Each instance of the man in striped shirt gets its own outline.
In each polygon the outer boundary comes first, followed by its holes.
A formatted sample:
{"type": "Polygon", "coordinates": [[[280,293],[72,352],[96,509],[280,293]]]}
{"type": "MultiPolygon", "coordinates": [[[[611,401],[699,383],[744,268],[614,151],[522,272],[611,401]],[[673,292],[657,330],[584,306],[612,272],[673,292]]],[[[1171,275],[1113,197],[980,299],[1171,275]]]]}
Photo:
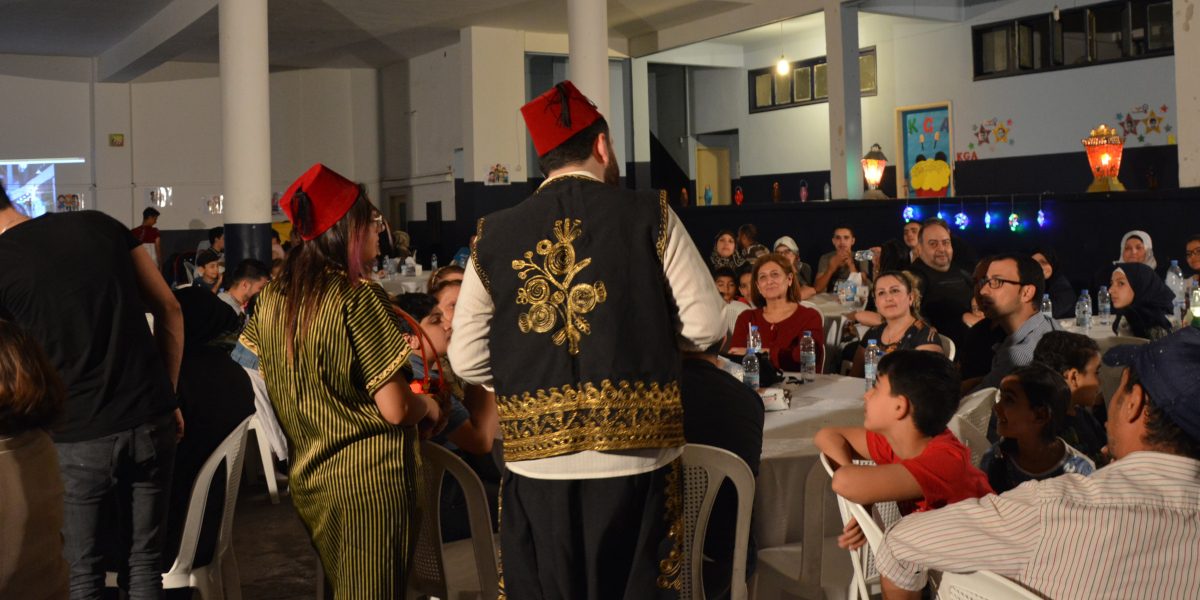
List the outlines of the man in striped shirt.
{"type": "Polygon", "coordinates": [[[1028,482],[1003,495],[959,502],[943,509],[906,517],[886,535],[877,558],[886,598],[919,598],[929,570],[957,572],[994,571],[1050,598],[1200,598],[1200,380],[1200,329],[1189,328],[1147,345],[1116,347],[1105,355],[1106,364],[1126,367],[1119,387],[1108,408],[1108,450],[1116,461],[1088,477],[1072,474],[1038,482],[1028,482]]]}

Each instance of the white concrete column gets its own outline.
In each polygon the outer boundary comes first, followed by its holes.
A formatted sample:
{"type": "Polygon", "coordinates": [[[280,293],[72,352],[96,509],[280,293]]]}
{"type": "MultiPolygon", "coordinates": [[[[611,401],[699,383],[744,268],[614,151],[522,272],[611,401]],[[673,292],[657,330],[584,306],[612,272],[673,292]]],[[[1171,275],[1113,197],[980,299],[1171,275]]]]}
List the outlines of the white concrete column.
{"type": "Polygon", "coordinates": [[[227,264],[231,269],[242,258],[270,258],[270,244],[267,229],[271,220],[271,171],[267,0],[219,0],[219,56],[222,110],[222,153],[224,208],[228,250],[227,264]]]}
{"type": "Polygon", "coordinates": [[[607,2],[603,0],[568,0],[568,37],[569,51],[568,72],[569,78],[581,92],[594,102],[602,115],[609,119],[610,90],[608,60],[608,31],[607,2]]]}
{"type": "Polygon", "coordinates": [[[1173,0],[1174,56],[1176,97],[1177,143],[1179,170],[1179,183],[1181,187],[1200,187],[1200,79],[1193,70],[1200,57],[1200,6],[1200,0],[1173,0]]]}
{"type": "Polygon", "coordinates": [[[830,127],[830,159],[832,196],[838,199],[861,199],[863,194],[862,151],[861,99],[858,60],[858,7],[842,3],[838,0],[829,0],[824,8],[826,41],[828,100],[830,127]]]}

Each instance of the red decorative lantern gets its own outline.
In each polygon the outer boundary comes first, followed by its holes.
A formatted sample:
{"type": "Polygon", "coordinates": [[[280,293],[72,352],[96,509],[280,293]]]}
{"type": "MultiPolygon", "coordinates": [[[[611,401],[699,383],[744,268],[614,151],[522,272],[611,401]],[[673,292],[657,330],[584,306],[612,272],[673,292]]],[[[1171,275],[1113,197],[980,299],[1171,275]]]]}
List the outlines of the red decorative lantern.
{"type": "Polygon", "coordinates": [[[887,158],[882,152],[879,144],[873,144],[870,150],[861,160],[865,179],[868,185],[869,189],[864,195],[864,199],[887,199],[887,196],[879,188],[882,178],[884,170],[887,164],[887,158]]]}
{"type": "Polygon", "coordinates": [[[744,194],[742,189],[739,185],[736,189],[734,196],[734,201],[736,205],[740,206],[744,201],[744,194]]]}
{"type": "Polygon", "coordinates": [[[1095,179],[1086,191],[1090,192],[1126,191],[1124,187],[1117,178],[1122,156],[1124,139],[1116,130],[1108,127],[1104,124],[1100,124],[1096,129],[1091,130],[1090,135],[1082,140],[1095,179]]]}

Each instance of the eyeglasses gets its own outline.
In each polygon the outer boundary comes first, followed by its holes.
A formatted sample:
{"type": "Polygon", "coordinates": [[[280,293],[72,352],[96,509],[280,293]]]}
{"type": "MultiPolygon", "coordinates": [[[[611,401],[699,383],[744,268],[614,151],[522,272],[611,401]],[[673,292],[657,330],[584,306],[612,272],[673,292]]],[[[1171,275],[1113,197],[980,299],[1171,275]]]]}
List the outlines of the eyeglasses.
{"type": "Polygon", "coordinates": [[[1196,248],[1196,249],[1185,252],[1186,258],[1200,257],[1200,248],[1196,248]]]}
{"type": "Polygon", "coordinates": [[[1005,284],[1009,284],[1021,286],[1026,284],[1019,281],[1005,279],[997,277],[984,279],[976,283],[976,287],[981,289],[981,288],[986,287],[993,290],[998,289],[1005,284]]]}

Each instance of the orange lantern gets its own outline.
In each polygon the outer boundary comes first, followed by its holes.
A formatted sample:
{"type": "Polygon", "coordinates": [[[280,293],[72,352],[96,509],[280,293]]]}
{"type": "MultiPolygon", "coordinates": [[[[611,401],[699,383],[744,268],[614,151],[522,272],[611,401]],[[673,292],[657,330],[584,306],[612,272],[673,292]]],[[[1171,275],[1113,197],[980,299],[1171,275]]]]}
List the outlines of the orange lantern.
{"type": "Polygon", "coordinates": [[[878,189],[887,163],[887,158],[882,152],[879,144],[873,144],[869,152],[862,158],[861,163],[863,168],[864,176],[870,189],[864,194],[864,199],[885,199],[888,197],[882,191],[878,189]]]}
{"type": "Polygon", "coordinates": [[[1095,179],[1088,187],[1087,192],[1098,192],[1125,191],[1125,187],[1117,179],[1122,156],[1124,139],[1116,130],[1108,127],[1104,124],[1100,124],[1096,129],[1091,130],[1090,135],[1082,140],[1095,179]]]}

